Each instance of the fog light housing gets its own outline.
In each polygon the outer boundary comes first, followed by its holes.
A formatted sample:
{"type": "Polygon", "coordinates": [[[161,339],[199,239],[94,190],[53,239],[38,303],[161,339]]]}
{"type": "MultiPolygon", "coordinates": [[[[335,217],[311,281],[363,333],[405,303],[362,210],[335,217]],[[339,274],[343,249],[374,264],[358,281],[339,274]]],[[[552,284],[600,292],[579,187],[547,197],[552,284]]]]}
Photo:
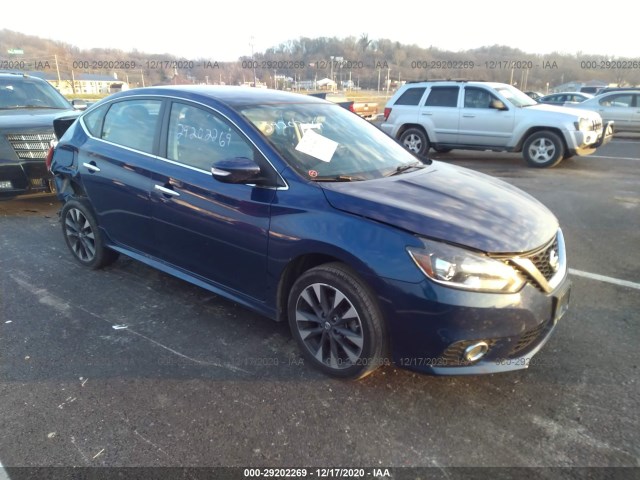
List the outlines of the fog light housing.
{"type": "Polygon", "coordinates": [[[470,363],[476,362],[482,358],[488,351],[489,347],[487,343],[483,341],[481,341],[470,345],[464,349],[464,359],[470,363]]]}
{"type": "Polygon", "coordinates": [[[13,185],[11,181],[0,181],[0,189],[13,189],[13,185]]]}

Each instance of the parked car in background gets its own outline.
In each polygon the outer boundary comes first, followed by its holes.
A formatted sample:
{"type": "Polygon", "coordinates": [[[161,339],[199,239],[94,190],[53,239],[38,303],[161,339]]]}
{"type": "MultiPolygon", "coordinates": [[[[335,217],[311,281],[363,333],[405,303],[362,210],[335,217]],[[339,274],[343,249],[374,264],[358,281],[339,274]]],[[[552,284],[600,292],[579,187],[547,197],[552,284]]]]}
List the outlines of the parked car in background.
{"type": "Polygon", "coordinates": [[[537,99],[538,103],[557,105],[571,106],[572,105],[593,98],[593,95],[585,93],[577,92],[561,92],[544,96],[537,99]]]}
{"type": "Polygon", "coordinates": [[[59,115],[73,111],[72,105],[49,83],[41,79],[23,74],[6,72],[0,74],[0,199],[7,199],[22,194],[44,192],[51,192],[52,178],[45,168],[45,157],[49,148],[50,141],[54,139],[53,120],[59,115]]]}
{"type": "Polygon", "coordinates": [[[329,93],[322,92],[318,93],[313,93],[309,95],[324,99],[340,105],[352,112],[368,120],[375,120],[378,115],[378,104],[374,102],[357,102],[349,100],[345,95],[338,93],[329,93]]]}
{"type": "Polygon", "coordinates": [[[475,81],[429,81],[404,84],[386,104],[382,130],[418,156],[426,156],[431,147],[440,152],[456,149],[485,150],[520,152],[529,166],[538,168],[553,167],[572,155],[590,155],[601,145],[609,141],[611,136],[598,113],[585,111],[581,112],[562,107],[539,104],[521,91],[507,84],[475,81]]]}
{"type": "Polygon", "coordinates": [[[545,95],[541,93],[536,91],[526,91],[524,93],[533,99],[537,101],[540,98],[544,96],[545,95]]]}
{"type": "Polygon", "coordinates": [[[597,95],[600,91],[604,89],[606,87],[598,86],[582,86],[579,91],[582,93],[587,93],[593,95],[597,95]]]}
{"type": "Polygon", "coordinates": [[[288,324],[308,364],[336,377],[361,378],[392,358],[398,366],[438,374],[479,374],[527,368],[530,358],[540,350],[567,309],[570,294],[564,239],[556,218],[536,199],[502,181],[465,169],[437,162],[422,162],[368,122],[325,100],[286,92],[238,87],[183,86],[136,89],[110,96],[85,112],[78,121],[56,120],[56,132],[68,128],[53,151],[51,168],[58,188],[63,236],[73,257],[85,267],[100,268],[124,254],[288,324]]]}
{"type": "Polygon", "coordinates": [[[598,93],[598,95],[606,93],[622,91],[640,91],[640,87],[608,87],[601,89],[598,93]]]}
{"type": "Polygon", "coordinates": [[[612,121],[614,132],[640,132],[640,91],[636,90],[623,90],[602,94],[573,106],[577,108],[588,110],[596,112],[607,122],[612,121]]]}

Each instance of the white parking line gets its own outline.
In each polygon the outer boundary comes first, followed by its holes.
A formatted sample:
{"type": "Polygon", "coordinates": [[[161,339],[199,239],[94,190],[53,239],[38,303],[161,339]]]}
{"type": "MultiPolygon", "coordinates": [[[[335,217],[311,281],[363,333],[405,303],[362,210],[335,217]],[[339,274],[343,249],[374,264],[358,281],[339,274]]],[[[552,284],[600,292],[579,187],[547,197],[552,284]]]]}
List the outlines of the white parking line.
{"type": "Polygon", "coordinates": [[[596,274],[574,269],[569,269],[570,274],[599,281],[640,290],[640,283],[633,282],[619,279],[602,275],[596,274]]]}
{"type": "Polygon", "coordinates": [[[0,480],[10,480],[8,475],[4,469],[4,468],[1,462],[0,463],[0,480]]]}
{"type": "Polygon", "coordinates": [[[590,155],[592,156],[587,156],[582,158],[588,158],[593,159],[597,158],[598,159],[608,159],[621,160],[625,160],[640,161],[640,158],[634,157],[620,157],[606,156],[590,155]]]}

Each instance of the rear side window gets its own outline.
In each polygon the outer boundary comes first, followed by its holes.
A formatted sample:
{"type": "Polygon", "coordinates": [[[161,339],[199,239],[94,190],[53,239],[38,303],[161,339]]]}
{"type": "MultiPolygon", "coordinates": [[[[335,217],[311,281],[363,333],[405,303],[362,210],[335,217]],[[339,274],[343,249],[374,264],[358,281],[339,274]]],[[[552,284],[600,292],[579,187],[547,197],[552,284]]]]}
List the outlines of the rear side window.
{"type": "Polygon", "coordinates": [[[100,139],[101,135],[103,122],[105,114],[110,106],[108,105],[104,105],[89,112],[82,117],[84,124],[91,135],[100,139]]]}
{"type": "Polygon", "coordinates": [[[111,142],[147,153],[153,153],[154,138],[159,119],[161,100],[136,100],[123,101],[112,104],[104,118],[101,138],[111,142]]]}
{"type": "Polygon", "coordinates": [[[427,88],[409,88],[398,98],[394,105],[412,105],[416,106],[419,105],[421,99],[426,89],[427,88]]]}
{"type": "Polygon", "coordinates": [[[425,103],[425,106],[452,107],[457,107],[458,96],[460,87],[454,86],[452,87],[432,87],[428,97],[425,103]]]}

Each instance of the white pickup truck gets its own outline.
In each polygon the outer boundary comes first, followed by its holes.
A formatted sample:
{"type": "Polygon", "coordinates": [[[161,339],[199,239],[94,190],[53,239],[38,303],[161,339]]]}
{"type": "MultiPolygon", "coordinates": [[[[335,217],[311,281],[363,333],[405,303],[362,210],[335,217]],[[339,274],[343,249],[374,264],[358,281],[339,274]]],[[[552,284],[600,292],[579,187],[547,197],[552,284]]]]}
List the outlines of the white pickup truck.
{"type": "Polygon", "coordinates": [[[564,159],[577,155],[588,155],[610,140],[613,134],[611,122],[605,125],[597,112],[540,104],[516,88],[506,84],[487,82],[453,81],[431,81],[408,83],[401,87],[386,105],[381,129],[418,156],[426,156],[430,147],[441,153],[453,149],[486,150],[521,152],[528,165],[539,168],[554,167],[564,159]]]}

